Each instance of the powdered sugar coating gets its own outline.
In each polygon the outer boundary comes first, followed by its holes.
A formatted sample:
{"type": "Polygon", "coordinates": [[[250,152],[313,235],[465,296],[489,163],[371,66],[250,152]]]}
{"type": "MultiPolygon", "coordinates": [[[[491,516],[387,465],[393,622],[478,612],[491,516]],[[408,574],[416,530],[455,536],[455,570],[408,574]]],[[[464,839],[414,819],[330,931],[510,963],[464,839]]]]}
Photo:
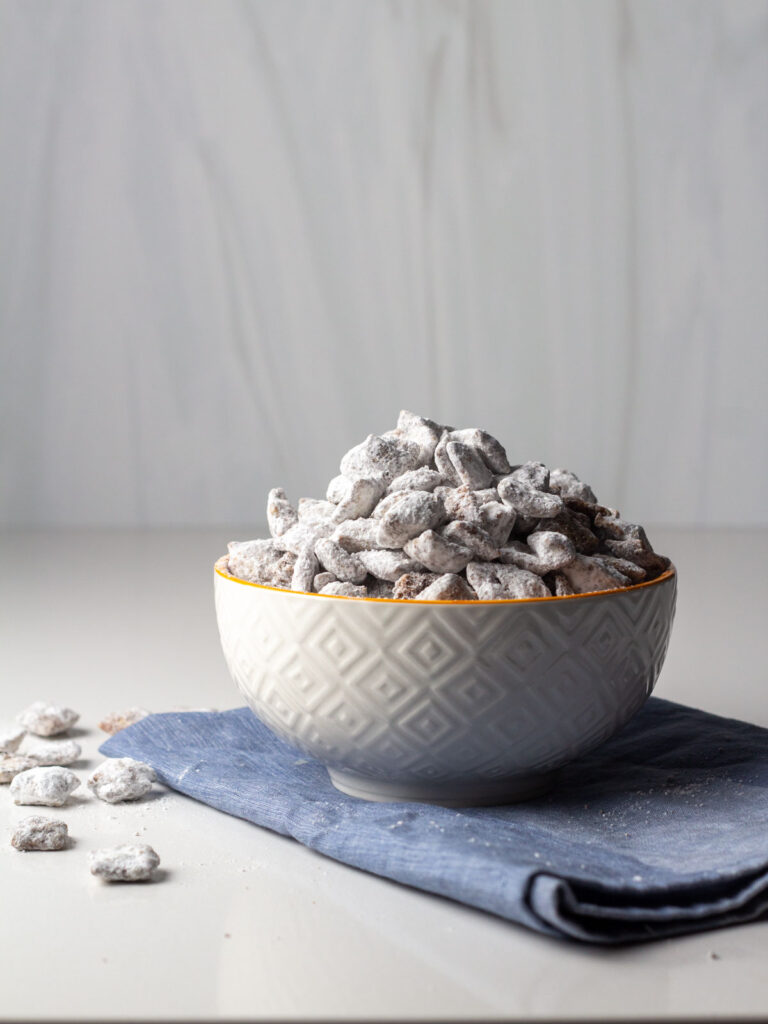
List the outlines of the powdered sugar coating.
{"type": "Polygon", "coordinates": [[[392,503],[380,520],[377,538],[378,544],[383,547],[397,549],[404,549],[406,542],[440,524],[445,519],[445,512],[441,500],[433,494],[425,491],[402,491],[390,497],[400,499],[392,503]]]}
{"type": "Polygon", "coordinates": [[[492,481],[494,475],[479,453],[472,446],[456,441],[447,441],[446,446],[446,453],[461,484],[475,490],[487,488],[492,481]]]}
{"type": "Polygon", "coordinates": [[[64,821],[33,815],[22,819],[16,823],[15,829],[11,837],[11,843],[18,851],[58,851],[64,849],[68,846],[68,826],[64,821]]]}
{"type": "Polygon", "coordinates": [[[79,713],[70,708],[44,701],[36,701],[18,715],[18,722],[26,731],[38,736],[47,737],[63,733],[73,726],[79,719],[79,713]]]}
{"type": "Polygon", "coordinates": [[[357,556],[370,574],[378,579],[388,581],[393,583],[406,573],[418,571],[422,568],[419,563],[408,557],[403,551],[393,550],[370,550],[359,552],[357,556]]]}
{"type": "Polygon", "coordinates": [[[90,851],[88,856],[90,873],[109,882],[133,882],[150,880],[160,863],[160,857],[150,845],[127,844],[110,848],[103,848],[90,851]]]}
{"type": "Polygon", "coordinates": [[[311,544],[307,544],[300,552],[296,558],[291,579],[291,590],[303,592],[312,592],[315,578],[319,570],[319,562],[311,544]]]}
{"type": "Polygon", "coordinates": [[[127,757],[105,760],[88,778],[87,785],[97,798],[111,804],[138,799],[148,793],[157,777],[154,769],[146,763],[127,757]]]}
{"type": "Polygon", "coordinates": [[[405,544],[404,550],[411,558],[420,563],[429,570],[439,574],[456,573],[464,569],[472,557],[472,553],[468,548],[454,543],[432,530],[427,530],[405,544]]]}
{"type": "Polygon", "coordinates": [[[273,537],[279,537],[298,521],[298,514],[288,500],[285,491],[281,488],[274,488],[268,493],[267,510],[267,519],[270,532],[273,537]]]}
{"type": "Polygon", "coordinates": [[[476,593],[471,589],[466,580],[458,575],[449,573],[440,576],[417,594],[414,599],[418,601],[455,601],[476,600],[476,593]]]}
{"type": "Polygon", "coordinates": [[[384,484],[379,480],[364,478],[347,481],[334,512],[332,516],[333,520],[338,523],[348,520],[368,517],[375,507],[384,490],[384,484]]]}
{"type": "Polygon", "coordinates": [[[38,738],[25,743],[24,754],[41,766],[66,766],[75,762],[81,757],[81,746],[75,740],[61,739],[46,739],[38,738]]]}
{"type": "Polygon", "coordinates": [[[324,586],[320,593],[325,595],[361,598],[367,597],[368,593],[366,587],[362,586],[357,586],[348,582],[337,581],[324,586]]]}
{"type": "Polygon", "coordinates": [[[10,785],[10,792],[14,802],[19,805],[62,806],[66,803],[71,793],[80,786],[80,781],[72,771],[63,767],[33,767],[16,775],[10,785]]]}
{"type": "Polygon", "coordinates": [[[0,724],[0,753],[13,753],[17,751],[26,733],[26,729],[18,725],[8,723],[0,724]]]}
{"type": "Polygon", "coordinates": [[[14,778],[21,773],[37,766],[37,762],[33,759],[23,754],[15,753],[0,753],[0,784],[10,784],[14,778]]]}
{"type": "Polygon", "coordinates": [[[368,572],[357,555],[347,551],[338,543],[328,538],[324,538],[318,541],[315,546],[315,552],[323,570],[332,572],[339,581],[354,584],[361,584],[368,572]]]}
{"type": "Polygon", "coordinates": [[[393,429],[370,435],[342,456],[339,474],[329,482],[325,499],[301,498],[295,512],[281,488],[269,493],[271,540],[230,545],[229,570],[236,576],[265,585],[327,595],[412,600],[428,587],[437,600],[510,600],[585,592],[583,588],[612,589],[655,578],[670,562],[654,552],[641,526],[624,521],[615,510],[597,503],[593,490],[570,471],[534,461],[511,465],[504,447],[489,433],[478,428],[454,429],[403,409],[393,429]]]}
{"type": "Polygon", "coordinates": [[[111,712],[104,717],[98,724],[100,729],[111,735],[147,717],[150,713],[147,709],[140,707],[132,707],[123,711],[117,712],[111,712]]]}

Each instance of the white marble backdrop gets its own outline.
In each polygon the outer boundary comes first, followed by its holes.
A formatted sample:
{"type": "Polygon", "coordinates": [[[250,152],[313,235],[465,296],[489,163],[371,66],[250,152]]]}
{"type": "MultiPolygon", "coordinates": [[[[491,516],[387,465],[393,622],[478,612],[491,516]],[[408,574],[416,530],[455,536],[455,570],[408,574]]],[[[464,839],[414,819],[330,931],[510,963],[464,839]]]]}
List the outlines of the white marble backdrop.
{"type": "Polygon", "coordinates": [[[262,521],[266,488],[282,483],[293,497],[321,494],[340,454],[364,435],[390,427],[401,405],[458,425],[484,425],[507,443],[513,461],[535,458],[572,467],[628,516],[652,523],[768,523],[768,6],[765,0],[445,0],[4,0],[0,5],[0,416],[0,521],[9,524],[209,524],[262,521]]]}

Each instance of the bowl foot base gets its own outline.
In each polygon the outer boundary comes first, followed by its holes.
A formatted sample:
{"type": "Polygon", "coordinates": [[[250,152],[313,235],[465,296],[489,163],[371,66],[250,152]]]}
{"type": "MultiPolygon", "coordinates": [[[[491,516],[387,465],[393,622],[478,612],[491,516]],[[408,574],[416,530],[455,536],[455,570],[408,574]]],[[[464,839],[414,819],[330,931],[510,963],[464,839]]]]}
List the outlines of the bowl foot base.
{"type": "Polygon", "coordinates": [[[499,780],[475,780],[470,782],[448,781],[439,783],[419,782],[397,782],[371,778],[354,773],[328,769],[331,781],[335,788],[348,795],[361,799],[378,802],[417,802],[432,803],[448,807],[500,805],[532,799],[548,792],[554,784],[557,772],[534,774],[499,780]]]}

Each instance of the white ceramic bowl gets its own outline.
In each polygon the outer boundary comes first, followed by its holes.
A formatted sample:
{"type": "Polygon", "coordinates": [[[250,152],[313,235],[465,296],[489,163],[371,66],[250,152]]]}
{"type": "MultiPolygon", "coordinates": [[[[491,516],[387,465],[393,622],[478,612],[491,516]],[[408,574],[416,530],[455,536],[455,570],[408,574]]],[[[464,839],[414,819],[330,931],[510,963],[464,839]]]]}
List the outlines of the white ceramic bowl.
{"type": "Polygon", "coordinates": [[[219,632],[227,665],[242,694],[259,719],[289,743],[325,764],[336,788],[369,800],[435,802],[452,805],[510,802],[540,794],[550,786],[554,771],[611,736],[639,710],[653,689],[667,649],[676,599],[676,575],[673,568],[652,582],[613,591],[567,597],[485,602],[404,602],[295,593],[248,583],[228,574],[226,556],[216,563],[214,579],[219,632]]]}

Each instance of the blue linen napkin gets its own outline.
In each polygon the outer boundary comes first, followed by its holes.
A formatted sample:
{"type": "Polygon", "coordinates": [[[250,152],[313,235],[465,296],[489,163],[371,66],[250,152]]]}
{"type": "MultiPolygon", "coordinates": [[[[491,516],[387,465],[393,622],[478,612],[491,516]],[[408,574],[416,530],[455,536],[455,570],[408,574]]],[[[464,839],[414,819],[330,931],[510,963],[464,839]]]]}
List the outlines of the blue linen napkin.
{"type": "Polygon", "coordinates": [[[563,769],[555,791],[534,801],[498,807],[447,809],[436,805],[368,803],[345,795],[333,788],[324,767],[277,739],[246,707],[220,713],[170,713],[151,716],[109,738],[100,748],[105,755],[133,757],[152,764],[163,783],[221,810],[282,833],[340,862],[489,911],[548,935],[606,944],[654,939],[754,920],[768,911],[768,730],[652,697],[638,715],[612,740],[563,769]]]}

